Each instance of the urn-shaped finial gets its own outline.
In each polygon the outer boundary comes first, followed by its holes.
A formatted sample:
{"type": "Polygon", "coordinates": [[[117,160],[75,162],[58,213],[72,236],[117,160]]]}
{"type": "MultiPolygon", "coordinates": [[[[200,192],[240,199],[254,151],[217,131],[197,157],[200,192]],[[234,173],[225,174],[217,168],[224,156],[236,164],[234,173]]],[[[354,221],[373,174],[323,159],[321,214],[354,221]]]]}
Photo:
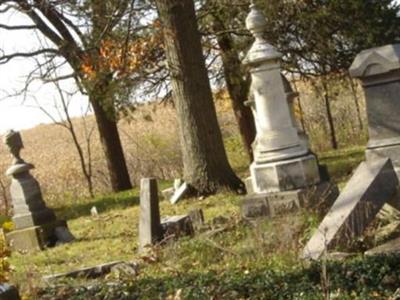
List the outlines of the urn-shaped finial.
{"type": "Polygon", "coordinates": [[[14,175],[29,171],[35,167],[31,164],[27,163],[21,158],[20,153],[22,148],[24,147],[20,133],[18,131],[10,130],[3,136],[3,141],[7,146],[9,150],[13,157],[13,161],[11,167],[7,170],[6,175],[14,175]]]}
{"type": "Polygon", "coordinates": [[[250,11],[246,19],[246,28],[255,36],[262,35],[267,25],[267,23],[265,17],[257,8],[253,1],[252,0],[252,4],[250,6],[250,11]]]}
{"type": "Polygon", "coordinates": [[[252,46],[243,62],[244,64],[255,65],[267,61],[281,58],[282,54],[278,51],[264,39],[263,34],[265,30],[267,25],[267,21],[264,15],[257,7],[252,0],[250,7],[250,11],[246,19],[246,27],[252,34],[255,38],[255,41],[252,46]]]}

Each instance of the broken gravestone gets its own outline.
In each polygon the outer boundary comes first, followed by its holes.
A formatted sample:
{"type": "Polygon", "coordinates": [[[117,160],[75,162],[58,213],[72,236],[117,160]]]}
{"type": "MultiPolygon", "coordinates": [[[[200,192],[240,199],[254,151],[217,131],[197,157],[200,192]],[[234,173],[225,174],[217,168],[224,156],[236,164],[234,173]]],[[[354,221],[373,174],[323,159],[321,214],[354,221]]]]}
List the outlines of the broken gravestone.
{"type": "Polygon", "coordinates": [[[111,262],[102,264],[91,267],[87,267],[67,272],[43,276],[43,280],[48,282],[54,280],[62,278],[97,278],[105,275],[111,272],[119,270],[124,270],[128,273],[136,276],[139,272],[139,265],[135,262],[113,261],[115,262],[111,262]]]}
{"type": "Polygon", "coordinates": [[[382,207],[395,196],[398,188],[399,182],[390,159],[384,158],[371,161],[363,162],[359,165],[354,174],[347,184],[345,188],[319,226],[318,229],[306,246],[303,252],[303,258],[308,259],[319,259],[326,251],[335,246],[349,242],[355,237],[361,235],[382,207]]]}
{"type": "Polygon", "coordinates": [[[177,238],[187,235],[192,235],[194,232],[193,226],[190,218],[189,215],[178,215],[174,216],[167,216],[162,219],[161,223],[164,233],[164,237],[167,238],[172,238],[170,237],[177,238]]]}
{"type": "Polygon", "coordinates": [[[175,191],[174,193],[170,200],[171,204],[175,204],[184,197],[188,190],[188,184],[185,182],[182,184],[177,188],[177,186],[175,183],[174,186],[175,191]]]}

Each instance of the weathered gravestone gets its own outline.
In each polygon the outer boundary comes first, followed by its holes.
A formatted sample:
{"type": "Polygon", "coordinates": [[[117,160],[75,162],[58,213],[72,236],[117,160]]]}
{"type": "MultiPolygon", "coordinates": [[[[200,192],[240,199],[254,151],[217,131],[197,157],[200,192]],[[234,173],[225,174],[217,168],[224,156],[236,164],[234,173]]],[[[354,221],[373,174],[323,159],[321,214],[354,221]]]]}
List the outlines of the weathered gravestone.
{"type": "Polygon", "coordinates": [[[361,163],[332,207],[319,226],[317,231],[307,244],[303,252],[303,258],[310,259],[319,259],[325,252],[338,244],[345,244],[350,243],[356,237],[361,235],[385,203],[395,197],[399,183],[391,161],[387,158],[383,158],[361,163]]]}
{"type": "Polygon", "coordinates": [[[250,167],[251,178],[245,182],[249,195],[242,201],[242,216],[246,218],[256,217],[262,215],[270,215],[275,211],[279,211],[283,207],[298,207],[299,203],[304,202],[304,194],[298,190],[306,190],[317,185],[323,185],[316,192],[331,190],[330,200],[336,198],[338,190],[327,183],[322,183],[316,156],[309,149],[307,140],[297,127],[288,102],[292,102],[293,94],[287,81],[282,78],[280,65],[282,54],[278,51],[263,38],[263,33],[267,24],[264,16],[252,3],[250,13],[246,20],[246,26],[256,39],[243,62],[250,68],[252,81],[251,88],[254,98],[251,104],[256,124],[257,135],[253,145],[254,161],[250,167]]]}
{"type": "Polygon", "coordinates": [[[170,199],[171,204],[175,204],[187,194],[189,187],[187,183],[185,182],[180,185],[178,185],[174,183],[174,188],[175,192],[174,193],[170,199]]]}
{"type": "Polygon", "coordinates": [[[160,221],[159,201],[158,194],[157,180],[154,178],[144,178],[141,180],[140,193],[140,211],[139,234],[139,251],[143,251],[144,247],[155,244],[160,241],[163,237],[163,232],[160,221]]]}
{"type": "Polygon", "coordinates": [[[139,241],[139,252],[143,252],[145,247],[159,243],[164,239],[177,238],[181,236],[193,234],[195,229],[200,228],[204,220],[203,214],[201,210],[193,211],[187,215],[171,216],[165,216],[160,221],[160,213],[158,193],[157,180],[154,178],[143,178],[141,181],[140,202],[139,241]]]}
{"type": "MultiPolygon", "coordinates": [[[[366,154],[367,160],[372,160],[383,157],[389,157],[392,161],[393,165],[398,176],[400,175],[400,124],[399,120],[400,112],[400,44],[394,44],[365,50],[358,54],[353,63],[349,71],[352,76],[361,80],[366,100],[366,105],[368,117],[369,140],[367,145],[366,154]]],[[[395,201],[388,203],[400,210],[400,197],[395,201]]]]}
{"type": "Polygon", "coordinates": [[[4,141],[14,158],[11,167],[7,170],[6,174],[12,177],[10,191],[11,193],[13,212],[12,220],[14,224],[14,230],[6,234],[6,238],[7,242],[13,250],[29,251],[34,250],[41,250],[49,246],[53,246],[58,243],[71,242],[74,238],[68,229],[67,224],[64,220],[57,220],[53,211],[47,207],[43,199],[39,183],[30,173],[34,166],[24,161],[20,156],[20,152],[23,147],[22,139],[19,133],[11,130],[5,134],[4,141]]]}

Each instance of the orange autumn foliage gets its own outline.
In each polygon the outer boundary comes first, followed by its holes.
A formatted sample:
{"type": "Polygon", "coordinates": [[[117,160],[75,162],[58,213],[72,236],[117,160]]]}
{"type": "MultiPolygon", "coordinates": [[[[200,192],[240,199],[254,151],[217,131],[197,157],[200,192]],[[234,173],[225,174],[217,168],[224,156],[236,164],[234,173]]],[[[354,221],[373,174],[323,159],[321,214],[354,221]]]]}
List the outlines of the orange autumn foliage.
{"type": "Polygon", "coordinates": [[[127,43],[124,41],[116,41],[108,39],[101,41],[100,48],[97,56],[89,55],[85,55],[81,69],[87,79],[94,80],[98,74],[107,73],[112,73],[116,74],[117,78],[123,78],[143,68],[151,68],[162,54],[163,50],[161,27],[160,23],[157,21],[152,24],[153,29],[150,35],[139,37],[134,40],[127,43]]]}

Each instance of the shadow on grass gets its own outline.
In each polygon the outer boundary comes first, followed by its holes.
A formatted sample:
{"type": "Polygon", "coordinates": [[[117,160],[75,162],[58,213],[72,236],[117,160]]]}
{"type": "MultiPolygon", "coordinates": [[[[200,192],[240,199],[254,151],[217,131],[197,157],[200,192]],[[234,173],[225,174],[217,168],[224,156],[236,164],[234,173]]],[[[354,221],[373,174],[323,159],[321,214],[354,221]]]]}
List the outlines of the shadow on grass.
{"type": "Polygon", "coordinates": [[[365,160],[365,152],[363,148],[350,148],[352,149],[347,149],[327,152],[319,154],[319,158],[320,163],[326,165],[328,169],[330,176],[335,183],[346,181],[353,171],[361,162],[365,160]]]}
{"type": "Polygon", "coordinates": [[[125,192],[103,196],[97,197],[93,199],[88,198],[82,199],[74,203],[72,201],[68,204],[61,206],[55,207],[54,209],[58,217],[64,219],[69,220],[78,218],[83,216],[87,216],[91,214],[90,209],[95,206],[98,212],[98,213],[102,213],[113,210],[118,209],[123,209],[138,205],[140,200],[138,196],[131,191],[129,192],[125,192]]]}
{"type": "Polygon", "coordinates": [[[77,288],[66,287],[61,295],[59,290],[52,288],[42,291],[42,299],[66,299],[66,293],[69,299],[118,299],[122,300],[135,299],[232,299],[311,300],[325,300],[324,292],[331,296],[335,295],[335,299],[347,300],[354,299],[364,300],[369,299],[393,299],[399,284],[399,273],[400,255],[395,255],[360,258],[347,262],[329,262],[326,266],[327,274],[325,278],[321,276],[323,265],[315,263],[309,267],[303,267],[299,266],[290,270],[273,269],[259,265],[253,269],[244,269],[239,267],[226,269],[219,272],[211,271],[199,272],[187,270],[173,274],[167,274],[154,277],[145,275],[138,278],[121,281],[115,286],[107,286],[107,281],[100,281],[89,289],[85,287],[77,288]],[[384,278],[394,277],[390,281],[384,278]]]}

